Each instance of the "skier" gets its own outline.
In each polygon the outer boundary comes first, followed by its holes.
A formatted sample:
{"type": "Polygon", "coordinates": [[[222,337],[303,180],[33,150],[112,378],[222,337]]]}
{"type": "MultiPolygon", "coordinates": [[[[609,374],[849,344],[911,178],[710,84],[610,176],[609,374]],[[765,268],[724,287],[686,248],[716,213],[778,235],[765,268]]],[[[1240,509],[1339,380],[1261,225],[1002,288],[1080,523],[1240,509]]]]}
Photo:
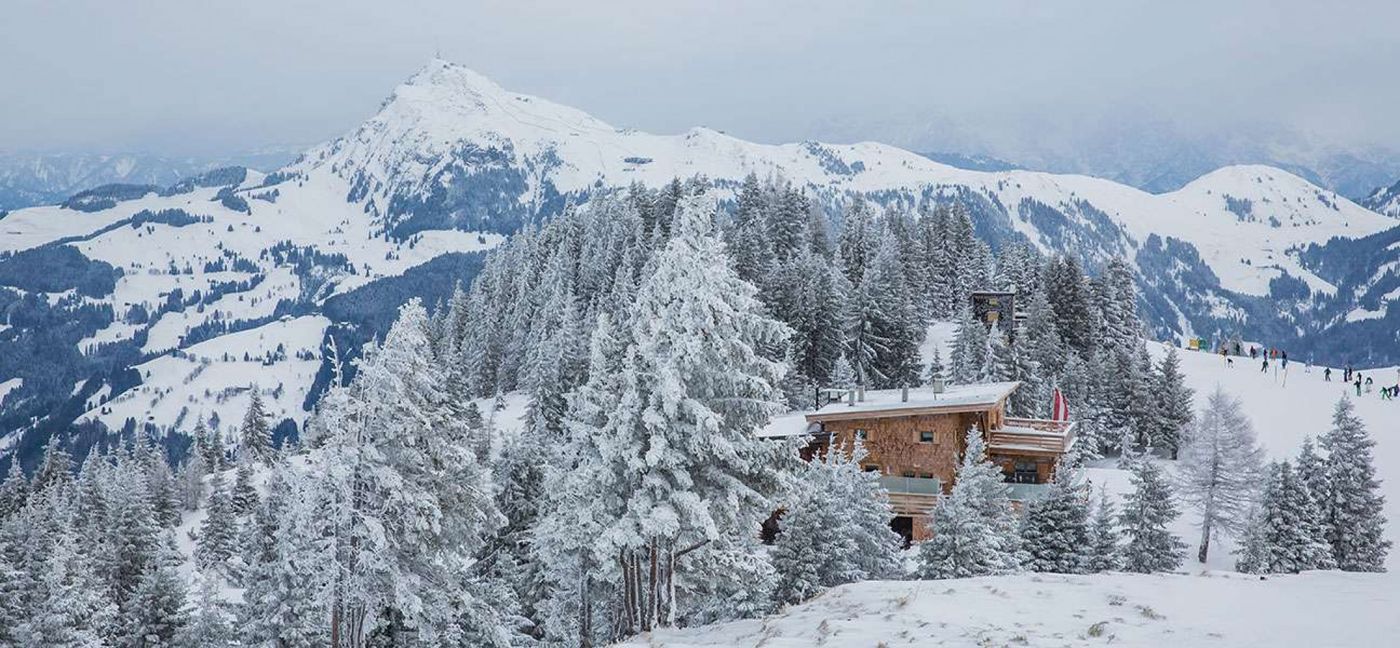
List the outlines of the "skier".
{"type": "Polygon", "coordinates": [[[1367,377],[1365,380],[1366,393],[1371,393],[1373,389],[1373,380],[1371,377],[1367,377]]]}
{"type": "Polygon", "coordinates": [[[1356,391],[1356,396],[1361,396],[1362,376],[1360,372],[1355,372],[1353,383],[1356,391]]]}
{"type": "Polygon", "coordinates": [[[1326,382],[1330,382],[1331,372],[1330,366],[1324,369],[1324,379],[1326,382]]]}
{"type": "Polygon", "coordinates": [[[1288,359],[1286,351],[1280,351],[1281,369],[1285,371],[1287,370],[1288,359]]]}
{"type": "Polygon", "coordinates": [[[1267,373],[1269,364],[1269,359],[1266,352],[1262,361],[1261,373],[1267,373]]]}

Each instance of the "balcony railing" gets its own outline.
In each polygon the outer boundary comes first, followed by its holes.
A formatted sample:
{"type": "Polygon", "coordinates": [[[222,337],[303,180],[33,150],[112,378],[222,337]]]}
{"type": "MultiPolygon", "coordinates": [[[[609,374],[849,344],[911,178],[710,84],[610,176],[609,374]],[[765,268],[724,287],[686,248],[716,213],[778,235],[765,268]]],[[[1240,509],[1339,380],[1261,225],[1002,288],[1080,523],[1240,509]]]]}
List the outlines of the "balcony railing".
{"type": "Polygon", "coordinates": [[[1008,498],[1014,501],[1027,502],[1037,501],[1044,498],[1052,484],[1014,483],[1006,483],[1009,488],[1008,498]]]}
{"type": "Polygon", "coordinates": [[[882,487],[891,493],[926,495],[938,495],[942,493],[941,482],[938,478],[924,478],[893,476],[882,476],[879,480],[882,487]]]}

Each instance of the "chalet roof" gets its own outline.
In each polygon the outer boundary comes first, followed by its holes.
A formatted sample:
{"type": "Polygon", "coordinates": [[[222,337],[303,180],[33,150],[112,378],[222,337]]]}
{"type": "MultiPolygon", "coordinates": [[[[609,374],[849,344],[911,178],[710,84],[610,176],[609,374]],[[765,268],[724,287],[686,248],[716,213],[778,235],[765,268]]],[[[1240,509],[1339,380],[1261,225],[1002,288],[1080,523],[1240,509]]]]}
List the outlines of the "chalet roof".
{"type": "Polygon", "coordinates": [[[757,436],[765,438],[791,437],[815,433],[820,431],[820,424],[807,421],[805,412],[798,411],[773,417],[768,424],[757,432],[757,436]]]}
{"type": "Polygon", "coordinates": [[[806,415],[807,421],[817,421],[853,418],[897,416],[974,411],[989,409],[1005,399],[1021,385],[1018,381],[949,386],[943,393],[934,393],[931,388],[924,387],[910,389],[906,401],[900,389],[866,391],[863,399],[851,404],[848,399],[830,403],[806,415]]]}

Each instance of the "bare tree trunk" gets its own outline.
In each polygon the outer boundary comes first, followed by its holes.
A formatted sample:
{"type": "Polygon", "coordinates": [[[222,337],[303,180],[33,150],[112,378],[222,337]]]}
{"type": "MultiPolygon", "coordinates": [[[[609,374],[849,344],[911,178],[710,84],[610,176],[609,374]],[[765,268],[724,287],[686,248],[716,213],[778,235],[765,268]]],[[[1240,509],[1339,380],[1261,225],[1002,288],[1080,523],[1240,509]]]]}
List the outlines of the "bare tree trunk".
{"type": "Polygon", "coordinates": [[[1202,525],[1202,535],[1198,555],[1198,561],[1201,563],[1206,563],[1210,538],[1210,522],[1207,518],[1202,525]]]}
{"type": "Polygon", "coordinates": [[[660,619],[659,612],[659,599],[660,595],[658,563],[659,559],[657,540],[652,538],[648,552],[649,571],[648,580],[648,599],[647,622],[648,629],[656,628],[660,619]]]}
{"type": "Polygon", "coordinates": [[[627,550],[621,550],[619,556],[620,566],[622,570],[623,600],[624,611],[623,616],[625,632],[629,636],[637,632],[635,597],[633,585],[632,565],[627,550]]]}
{"type": "Polygon", "coordinates": [[[591,624],[592,618],[589,569],[586,558],[580,562],[580,581],[579,585],[580,599],[579,644],[580,648],[592,648],[592,629],[591,624]]]}

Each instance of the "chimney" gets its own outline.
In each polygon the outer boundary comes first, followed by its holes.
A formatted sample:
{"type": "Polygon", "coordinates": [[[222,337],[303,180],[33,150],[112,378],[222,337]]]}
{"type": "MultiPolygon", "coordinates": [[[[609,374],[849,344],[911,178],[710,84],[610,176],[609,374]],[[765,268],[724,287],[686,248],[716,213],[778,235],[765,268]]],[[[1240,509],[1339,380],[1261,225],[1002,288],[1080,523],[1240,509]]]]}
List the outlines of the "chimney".
{"type": "Polygon", "coordinates": [[[901,402],[908,402],[909,389],[907,385],[902,387],[901,396],[901,402]]]}
{"type": "Polygon", "coordinates": [[[854,406],[856,401],[856,393],[854,388],[848,390],[847,394],[848,400],[848,406],[854,406]]]}
{"type": "Polygon", "coordinates": [[[934,394],[939,394],[944,393],[946,388],[944,378],[940,375],[934,375],[932,382],[932,390],[934,394]]]}
{"type": "Polygon", "coordinates": [[[857,400],[864,403],[865,389],[864,384],[857,385],[857,400]]]}

